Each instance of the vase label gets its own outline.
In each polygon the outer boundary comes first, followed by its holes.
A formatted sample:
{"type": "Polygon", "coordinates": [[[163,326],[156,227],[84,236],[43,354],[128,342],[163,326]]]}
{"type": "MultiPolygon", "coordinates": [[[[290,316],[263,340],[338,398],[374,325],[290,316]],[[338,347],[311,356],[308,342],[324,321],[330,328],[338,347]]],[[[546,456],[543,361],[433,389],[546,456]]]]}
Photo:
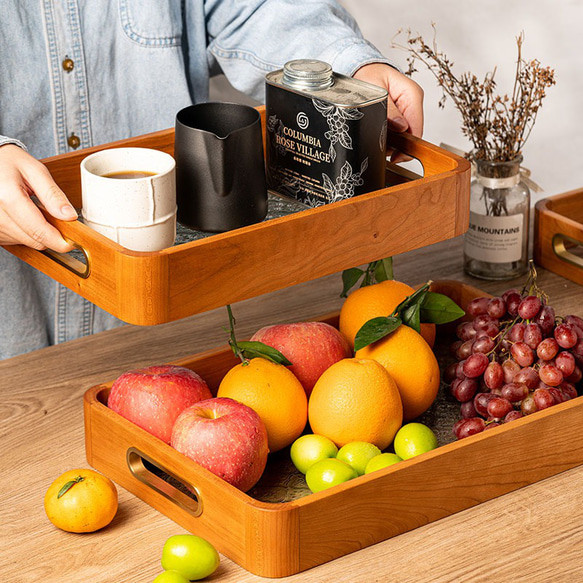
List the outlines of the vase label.
{"type": "Polygon", "coordinates": [[[464,244],[464,251],[467,256],[480,261],[495,263],[505,263],[518,261],[522,258],[523,230],[523,215],[519,214],[507,216],[490,216],[470,212],[469,228],[465,235],[464,244]]]}

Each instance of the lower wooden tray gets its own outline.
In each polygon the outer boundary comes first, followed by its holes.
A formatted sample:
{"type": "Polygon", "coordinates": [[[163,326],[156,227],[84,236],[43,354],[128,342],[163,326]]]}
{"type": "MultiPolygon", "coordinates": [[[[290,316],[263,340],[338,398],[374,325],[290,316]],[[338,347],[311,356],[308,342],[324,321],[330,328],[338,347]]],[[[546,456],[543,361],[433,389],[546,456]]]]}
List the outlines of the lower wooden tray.
{"type": "Polygon", "coordinates": [[[537,263],[545,268],[583,286],[583,189],[577,189],[572,191],[540,200],[535,206],[534,258],[537,263]]]}
{"type": "MultiPolygon", "coordinates": [[[[583,434],[580,429],[583,412],[583,396],[460,441],[445,444],[425,454],[315,494],[309,494],[287,502],[268,502],[252,497],[257,491],[241,492],[106,407],[111,382],[88,389],[84,398],[86,450],[90,464],[188,530],[208,539],[225,555],[255,574],[270,577],[282,577],[302,571],[486,501],[583,463],[583,434]]],[[[196,354],[176,363],[196,370],[215,391],[225,372],[237,362],[229,347],[196,354]]],[[[474,288],[455,282],[435,282],[433,289],[447,294],[463,306],[482,293],[474,288]]],[[[280,464],[272,458],[268,463],[266,474],[274,472],[280,464]]],[[[333,324],[337,323],[337,313],[321,319],[333,324]]]]}

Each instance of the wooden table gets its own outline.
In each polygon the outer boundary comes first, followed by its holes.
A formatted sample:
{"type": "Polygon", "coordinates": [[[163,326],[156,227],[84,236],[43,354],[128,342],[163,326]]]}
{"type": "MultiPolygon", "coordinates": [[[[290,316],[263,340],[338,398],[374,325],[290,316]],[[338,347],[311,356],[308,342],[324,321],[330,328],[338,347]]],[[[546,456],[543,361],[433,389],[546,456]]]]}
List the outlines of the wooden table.
{"type": "MultiPolygon", "coordinates": [[[[226,342],[226,310],[222,309],[153,328],[125,327],[0,362],[1,516],[0,581],[8,583],[35,582],[150,583],[160,571],[161,547],[170,535],[184,532],[178,525],[119,487],[120,511],[110,526],[96,533],[83,535],[61,532],[50,524],[43,510],[43,497],[50,483],[62,472],[77,467],[88,467],[84,451],[82,397],[87,388],[113,378],[131,368],[173,360],[226,342]]],[[[494,581],[571,582],[583,580],[583,466],[574,469],[295,576],[284,579],[296,582],[462,582],[494,581]]],[[[234,305],[240,338],[250,335],[264,324],[309,318],[339,308],[340,276],[335,275],[234,305]]],[[[431,279],[458,278],[498,293],[518,282],[478,282],[462,275],[460,238],[397,257],[394,264],[397,278],[414,284],[431,279]]],[[[583,313],[583,288],[541,269],[539,283],[549,294],[558,314],[583,313]]],[[[222,556],[220,569],[208,580],[226,582],[263,581],[222,556]]]]}

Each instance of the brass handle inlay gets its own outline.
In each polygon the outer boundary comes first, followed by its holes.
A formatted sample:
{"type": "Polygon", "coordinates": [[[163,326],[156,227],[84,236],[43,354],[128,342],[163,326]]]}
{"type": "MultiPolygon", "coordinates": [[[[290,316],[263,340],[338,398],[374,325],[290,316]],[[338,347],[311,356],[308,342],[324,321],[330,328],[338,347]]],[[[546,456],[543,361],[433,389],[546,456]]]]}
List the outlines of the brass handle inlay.
{"type": "Polygon", "coordinates": [[[566,242],[573,246],[583,248],[583,243],[573,238],[563,234],[558,233],[553,236],[552,245],[554,253],[562,260],[570,264],[583,269],[583,258],[576,255],[568,250],[566,242]]]}
{"type": "Polygon", "coordinates": [[[83,279],[87,279],[89,276],[91,271],[90,266],[90,257],[87,251],[82,246],[71,240],[65,237],[65,240],[72,245],[77,250],[81,252],[84,258],[85,262],[82,261],[67,253],[61,253],[50,249],[46,249],[40,252],[43,254],[83,279]]]}
{"type": "Polygon", "coordinates": [[[127,451],[126,457],[128,466],[132,474],[139,480],[163,496],[170,500],[195,517],[200,516],[203,510],[202,500],[198,489],[185,481],[136,448],[130,447],[127,451]]]}

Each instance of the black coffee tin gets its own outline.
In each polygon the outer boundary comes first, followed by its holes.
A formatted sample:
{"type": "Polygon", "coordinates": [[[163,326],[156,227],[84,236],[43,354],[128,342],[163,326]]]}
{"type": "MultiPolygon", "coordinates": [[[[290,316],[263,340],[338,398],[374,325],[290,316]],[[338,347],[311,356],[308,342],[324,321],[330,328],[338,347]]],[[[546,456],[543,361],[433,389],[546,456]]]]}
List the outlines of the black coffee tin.
{"type": "Polygon", "coordinates": [[[379,87],[334,73],[328,64],[313,59],[288,62],[283,69],[269,73],[266,77],[266,155],[268,188],[284,195],[292,197],[312,207],[345,199],[382,188],[385,183],[387,113],[387,92],[379,87]]]}

